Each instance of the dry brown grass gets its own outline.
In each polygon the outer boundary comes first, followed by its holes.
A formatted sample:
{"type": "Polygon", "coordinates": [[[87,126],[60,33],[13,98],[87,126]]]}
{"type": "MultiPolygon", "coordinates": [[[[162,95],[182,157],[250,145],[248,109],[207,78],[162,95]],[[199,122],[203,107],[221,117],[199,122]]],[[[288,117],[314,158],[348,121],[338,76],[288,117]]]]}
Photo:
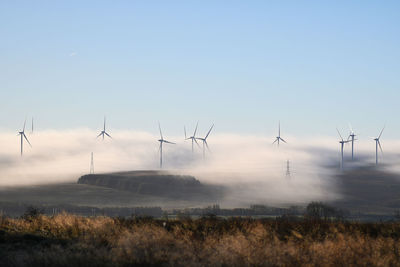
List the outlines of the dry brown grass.
{"type": "Polygon", "coordinates": [[[162,220],[143,219],[125,219],[105,217],[88,218],[65,214],[52,217],[42,216],[20,219],[4,218],[0,219],[0,266],[130,266],[134,265],[191,266],[400,266],[400,223],[353,223],[310,220],[259,220],[239,218],[228,219],[206,218],[195,220],[186,219],[166,222],[165,228],[162,220]]]}

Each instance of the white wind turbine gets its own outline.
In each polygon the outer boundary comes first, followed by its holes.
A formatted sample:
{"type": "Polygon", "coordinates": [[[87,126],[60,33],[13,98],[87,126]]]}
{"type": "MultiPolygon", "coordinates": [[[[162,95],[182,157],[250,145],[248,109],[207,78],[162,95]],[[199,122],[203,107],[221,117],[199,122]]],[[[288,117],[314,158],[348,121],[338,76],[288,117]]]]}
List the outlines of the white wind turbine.
{"type": "Polygon", "coordinates": [[[99,138],[97,137],[102,136],[103,141],[104,139],[104,137],[105,135],[112,139],[112,138],[106,131],[106,118],[104,115],[104,120],[103,129],[100,133],[96,138],[99,138]]]}
{"type": "Polygon", "coordinates": [[[372,139],[375,140],[376,144],[376,165],[378,165],[378,145],[381,151],[381,153],[383,153],[382,146],[381,148],[380,138],[385,128],[385,126],[384,126],[381,131],[378,137],[372,139]]]}
{"type": "Polygon", "coordinates": [[[350,133],[348,139],[350,142],[351,140],[352,152],[352,161],[354,158],[354,141],[358,140],[354,138],[356,137],[354,136],[356,136],[351,125],[349,123],[350,133]]]}
{"type": "Polygon", "coordinates": [[[341,139],[342,140],[338,142],[341,144],[341,161],[340,165],[341,169],[343,169],[344,157],[344,144],[350,142],[350,140],[348,140],[344,141],[338,129],[336,128],[337,131],[341,139]]]}
{"type": "Polygon", "coordinates": [[[186,134],[186,129],[184,126],[185,140],[191,140],[192,146],[192,154],[194,151],[194,141],[199,147],[199,145],[196,139],[197,139],[196,136],[196,134],[198,126],[198,122],[197,122],[195,130],[193,134],[193,136],[187,137],[186,134]]]}
{"type": "Polygon", "coordinates": [[[203,143],[203,159],[205,159],[205,147],[207,147],[207,148],[210,152],[210,150],[208,146],[207,139],[210,133],[214,126],[214,124],[213,124],[204,138],[195,138],[202,141],[203,143]]]}
{"type": "Polygon", "coordinates": [[[23,125],[23,130],[18,133],[19,136],[20,134],[21,142],[21,157],[23,154],[23,141],[24,137],[25,139],[30,146],[32,147],[30,143],[25,134],[25,130],[26,120],[25,118],[24,127],[23,125]]]}
{"type": "Polygon", "coordinates": [[[159,128],[161,139],[157,140],[160,142],[159,150],[160,154],[160,168],[162,168],[163,159],[162,154],[163,143],[174,144],[176,143],[170,142],[164,139],[162,133],[160,125],[160,122],[159,124],[159,128]]]}
{"type": "Polygon", "coordinates": [[[32,116],[31,126],[31,130],[30,134],[33,134],[34,130],[34,119],[32,116]]]}
{"type": "Polygon", "coordinates": [[[281,139],[280,126],[280,120],[279,122],[278,135],[275,140],[272,144],[276,143],[277,142],[278,147],[280,142],[280,141],[284,141],[282,142],[287,143],[282,137],[281,139]]]}

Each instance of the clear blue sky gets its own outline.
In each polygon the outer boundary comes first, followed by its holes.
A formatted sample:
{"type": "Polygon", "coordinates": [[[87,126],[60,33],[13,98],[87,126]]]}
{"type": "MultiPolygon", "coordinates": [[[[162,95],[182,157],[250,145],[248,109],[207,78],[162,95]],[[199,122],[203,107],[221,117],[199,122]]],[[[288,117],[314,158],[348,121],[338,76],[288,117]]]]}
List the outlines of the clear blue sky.
{"type": "Polygon", "coordinates": [[[336,135],[335,126],[343,128],[350,122],[368,136],[376,133],[385,121],[388,126],[386,136],[400,137],[400,1],[120,1],[10,1],[0,1],[0,129],[18,130],[26,116],[35,116],[41,129],[57,129],[83,127],[100,128],[104,113],[109,118],[111,129],[140,129],[157,133],[157,120],[171,134],[181,133],[183,124],[192,125],[198,120],[203,129],[214,121],[217,131],[262,134],[271,134],[280,119],[284,130],[297,135],[315,134],[336,135]]]}

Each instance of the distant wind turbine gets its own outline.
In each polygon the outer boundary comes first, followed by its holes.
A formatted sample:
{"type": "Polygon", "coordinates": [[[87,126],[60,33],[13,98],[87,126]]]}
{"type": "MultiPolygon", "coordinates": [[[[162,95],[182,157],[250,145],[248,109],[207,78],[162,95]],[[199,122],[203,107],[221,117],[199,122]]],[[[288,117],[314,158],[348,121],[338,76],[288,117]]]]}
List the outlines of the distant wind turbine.
{"type": "Polygon", "coordinates": [[[24,127],[23,125],[23,130],[18,133],[19,136],[20,134],[21,140],[21,157],[23,154],[23,141],[24,137],[25,139],[30,146],[32,147],[30,143],[25,134],[26,119],[25,118],[24,127]]]}
{"type": "Polygon", "coordinates": [[[351,140],[352,152],[352,161],[354,158],[354,141],[358,140],[354,138],[356,137],[354,136],[356,136],[351,125],[349,124],[350,129],[350,133],[348,139],[350,142],[351,140]]]}
{"type": "Polygon", "coordinates": [[[381,153],[383,153],[382,146],[381,148],[380,138],[385,128],[385,126],[384,126],[381,131],[378,137],[376,138],[372,138],[375,140],[376,144],[376,165],[378,165],[378,145],[381,151],[381,153]]]}
{"type": "Polygon", "coordinates": [[[208,146],[207,139],[210,133],[214,126],[214,124],[213,124],[204,138],[195,138],[202,141],[203,143],[203,159],[205,159],[205,147],[207,147],[207,148],[210,152],[210,150],[208,146]]]}
{"type": "Polygon", "coordinates": [[[106,131],[106,118],[104,115],[104,120],[103,129],[100,133],[96,138],[99,138],[97,137],[102,136],[103,141],[104,139],[104,137],[105,135],[112,139],[112,138],[106,131]]]}
{"type": "Polygon", "coordinates": [[[280,128],[280,121],[279,124],[278,135],[275,140],[272,144],[276,143],[277,142],[278,147],[280,142],[280,141],[284,141],[282,142],[287,143],[282,137],[281,139],[280,128]]]}
{"type": "Polygon", "coordinates": [[[31,134],[33,134],[34,130],[34,119],[32,116],[31,127],[31,134]]]}
{"type": "Polygon", "coordinates": [[[174,144],[176,143],[170,142],[164,139],[162,133],[160,125],[160,122],[159,124],[159,128],[161,139],[157,140],[160,142],[159,153],[160,151],[160,168],[162,168],[163,159],[162,154],[163,143],[174,144]]]}
{"type": "Polygon", "coordinates": [[[341,144],[341,161],[340,165],[341,169],[343,169],[344,157],[344,144],[350,142],[350,140],[346,140],[345,142],[341,135],[338,129],[336,128],[337,131],[341,139],[342,140],[338,142],[341,144]]]}
{"type": "Polygon", "coordinates": [[[194,151],[194,141],[199,147],[199,145],[196,139],[197,139],[196,136],[196,134],[198,126],[198,122],[197,122],[195,130],[193,134],[193,136],[187,137],[186,136],[186,128],[184,127],[185,136],[185,140],[191,140],[192,146],[192,154],[194,151]]]}

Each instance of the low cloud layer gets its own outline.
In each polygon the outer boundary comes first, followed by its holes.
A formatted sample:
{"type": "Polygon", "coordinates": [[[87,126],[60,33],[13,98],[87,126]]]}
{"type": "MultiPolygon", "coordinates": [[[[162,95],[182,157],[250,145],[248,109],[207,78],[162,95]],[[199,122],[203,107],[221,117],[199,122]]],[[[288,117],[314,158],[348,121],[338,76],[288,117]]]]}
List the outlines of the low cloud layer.
{"type": "MultiPolygon", "coordinates": [[[[208,141],[211,151],[206,151],[204,161],[202,144],[194,146],[194,154],[191,150],[191,141],[173,135],[168,139],[177,143],[176,145],[164,144],[163,151],[165,169],[184,174],[191,174],[203,182],[221,184],[230,187],[231,193],[224,204],[230,206],[236,206],[254,203],[277,204],[299,204],[314,200],[332,200],[340,198],[335,182],[334,175],[338,170],[340,155],[340,147],[337,139],[323,137],[305,140],[290,136],[284,136],[288,143],[279,147],[271,145],[273,138],[258,136],[214,133],[210,136],[208,141]],[[290,168],[290,177],[286,176],[288,160],[290,168]]],[[[69,182],[75,182],[80,176],[89,172],[90,164],[90,153],[94,152],[94,167],[96,173],[159,168],[159,151],[158,136],[147,132],[131,131],[111,131],[112,139],[106,137],[104,141],[100,137],[96,139],[97,132],[87,129],[76,129],[63,131],[40,131],[27,136],[32,144],[32,148],[24,141],[24,156],[19,155],[20,139],[15,133],[0,133],[0,186],[9,186],[69,182]]],[[[356,162],[349,163],[351,145],[345,146],[346,168],[375,163],[375,146],[373,140],[366,139],[357,142],[355,148],[356,162]]],[[[399,159],[397,152],[400,147],[400,141],[381,140],[385,153],[379,157],[391,171],[397,171],[396,163],[399,159]]]]}

